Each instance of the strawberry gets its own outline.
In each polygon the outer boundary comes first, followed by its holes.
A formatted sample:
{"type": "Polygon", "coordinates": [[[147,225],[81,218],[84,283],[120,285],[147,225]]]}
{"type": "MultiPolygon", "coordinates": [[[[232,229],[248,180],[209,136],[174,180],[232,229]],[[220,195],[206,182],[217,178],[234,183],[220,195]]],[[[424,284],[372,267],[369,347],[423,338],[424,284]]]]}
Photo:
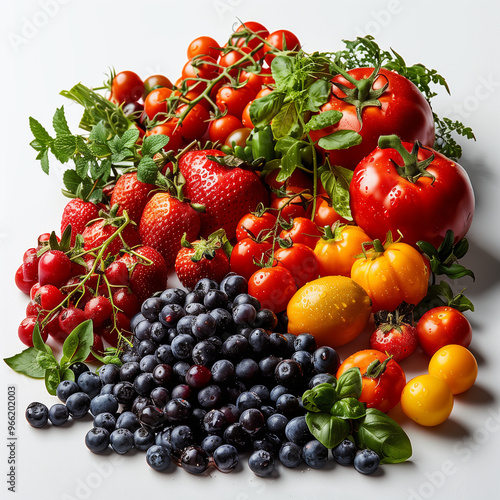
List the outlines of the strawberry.
{"type": "Polygon", "coordinates": [[[63,234],[67,226],[71,225],[72,230],[71,239],[71,247],[75,242],[76,234],[82,234],[85,228],[89,222],[99,217],[99,209],[94,203],[85,201],[79,198],[73,198],[68,202],[63,210],[61,225],[61,234],[63,234]]]}
{"type": "Polygon", "coordinates": [[[200,215],[201,223],[200,235],[205,238],[219,228],[223,228],[229,240],[234,238],[238,221],[246,214],[254,211],[259,203],[268,204],[268,192],[256,173],[236,167],[225,166],[207,157],[212,156],[224,156],[223,152],[216,150],[203,150],[201,151],[189,151],[180,158],[179,169],[186,179],[185,194],[192,202],[203,205],[206,211],[200,215]]]}
{"type": "Polygon", "coordinates": [[[182,201],[166,192],[157,192],[148,202],[144,208],[139,226],[139,233],[143,244],[154,248],[162,255],[168,267],[174,264],[177,253],[181,247],[181,239],[185,232],[187,240],[194,240],[198,235],[200,227],[200,218],[198,213],[188,202],[182,201]]]}
{"type": "Polygon", "coordinates": [[[203,278],[209,278],[219,282],[226,276],[229,271],[230,266],[229,259],[225,251],[225,245],[227,242],[223,229],[213,233],[206,241],[203,237],[190,243],[183,237],[182,242],[182,246],[177,255],[175,263],[175,269],[177,276],[182,284],[189,289],[193,289],[196,283],[203,278]]]}
{"type": "Polygon", "coordinates": [[[144,207],[152,195],[151,192],[156,186],[142,182],[137,179],[137,172],[131,172],[123,175],[119,177],[113,190],[110,200],[110,205],[113,206],[117,203],[120,207],[116,215],[122,215],[124,209],[126,210],[130,219],[138,225],[144,208],[144,207]]]}
{"type": "Polygon", "coordinates": [[[131,253],[124,254],[118,261],[125,263],[130,272],[129,284],[132,291],[141,302],[150,297],[156,292],[165,290],[167,286],[168,274],[168,270],[165,261],[160,253],[152,247],[146,246],[140,246],[131,253]]]}

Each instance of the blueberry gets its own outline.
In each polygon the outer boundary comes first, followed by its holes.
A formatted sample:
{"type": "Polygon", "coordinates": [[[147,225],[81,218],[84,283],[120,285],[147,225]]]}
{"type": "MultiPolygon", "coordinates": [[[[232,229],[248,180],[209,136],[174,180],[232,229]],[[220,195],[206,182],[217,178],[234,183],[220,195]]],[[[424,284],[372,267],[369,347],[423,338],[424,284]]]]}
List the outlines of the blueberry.
{"type": "Polygon", "coordinates": [[[225,397],[228,403],[236,403],[237,399],[241,393],[247,391],[246,385],[242,382],[238,380],[234,380],[234,381],[230,383],[225,386],[225,397]]]}
{"type": "Polygon", "coordinates": [[[192,430],[189,426],[185,425],[178,425],[172,429],[170,436],[170,441],[174,450],[181,451],[188,446],[194,444],[195,440],[194,435],[192,430]]]}
{"type": "Polygon", "coordinates": [[[48,423],[49,415],[49,411],[46,405],[42,403],[37,402],[33,402],[26,408],[25,416],[27,420],[30,425],[36,428],[40,428],[44,426],[48,423]]]}
{"type": "Polygon", "coordinates": [[[136,396],[131,406],[130,410],[137,416],[139,416],[143,409],[145,407],[149,405],[153,404],[151,398],[145,395],[139,395],[137,396],[136,396]]]}
{"type": "Polygon", "coordinates": [[[274,458],[278,455],[281,444],[281,439],[277,436],[273,434],[269,433],[264,434],[260,433],[258,435],[253,437],[253,447],[254,451],[260,450],[264,450],[270,453],[274,458]]]}
{"type": "Polygon", "coordinates": [[[165,305],[161,310],[158,316],[159,319],[162,324],[167,327],[175,327],[177,323],[186,313],[184,309],[181,305],[173,303],[165,305]]]}
{"type": "Polygon", "coordinates": [[[213,384],[203,388],[199,391],[197,396],[198,402],[202,408],[209,410],[221,404],[222,398],[222,391],[218,385],[213,384]]]}
{"type": "Polygon", "coordinates": [[[56,394],[59,399],[64,403],[65,403],[67,399],[70,395],[81,391],[78,385],[75,381],[67,380],[62,380],[58,385],[56,389],[56,394]]]}
{"type": "Polygon", "coordinates": [[[186,334],[190,335],[192,334],[192,330],[195,320],[196,322],[196,317],[195,315],[187,314],[187,315],[179,319],[178,324],[177,322],[176,329],[178,334],[186,334]]]}
{"type": "Polygon", "coordinates": [[[295,387],[301,383],[303,377],[303,373],[299,363],[291,359],[284,359],[277,364],[275,371],[275,378],[278,384],[283,385],[286,387],[295,387]]]}
{"type": "Polygon", "coordinates": [[[301,368],[303,373],[308,374],[311,370],[313,366],[312,360],[313,360],[312,356],[309,352],[305,351],[297,351],[292,354],[291,359],[299,364],[301,368]]]}
{"type": "MultiPolygon", "coordinates": [[[[164,407],[170,399],[171,397],[170,393],[168,389],[164,387],[157,387],[152,390],[150,394],[150,398],[153,404],[159,407],[164,407]]],[[[165,365],[168,366],[170,365],[165,365]]]]}
{"type": "Polygon", "coordinates": [[[169,345],[163,344],[165,345],[161,345],[156,349],[155,354],[158,363],[163,364],[167,364],[171,365],[175,362],[175,358],[172,352],[171,346],[169,345]]]}
{"type": "Polygon", "coordinates": [[[229,302],[227,294],[224,291],[212,289],[207,291],[204,298],[204,304],[208,310],[212,310],[218,308],[226,308],[229,302]]]}
{"type": "Polygon", "coordinates": [[[281,447],[279,453],[279,458],[281,463],[286,467],[291,468],[295,468],[299,466],[303,462],[302,453],[302,447],[295,443],[291,442],[284,442],[281,447]]]}
{"type": "Polygon", "coordinates": [[[154,354],[149,354],[145,356],[144,356],[139,363],[140,368],[142,372],[147,372],[152,373],[154,369],[158,364],[158,362],[154,354]]]}
{"type": "MultiPolygon", "coordinates": [[[[267,379],[274,378],[274,373],[277,365],[283,358],[271,355],[261,359],[258,364],[260,374],[267,379]]],[[[270,337],[271,338],[273,334],[271,334],[270,337]]]]}
{"type": "Polygon", "coordinates": [[[305,463],[310,467],[316,469],[320,469],[326,466],[328,459],[328,449],[321,443],[318,440],[314,439],[304,444],[302,451],[302,455],[305,463]]]}
{"type": "Polygon", "coordinates": [[[336,380],[334,376],[328,373],[319,373],[315,375],[309,380],[308,386],[309,390],[320,384],[325,383],[336,384],[336,380]]]}
{"type": "Polygon", "coordinates": [[[190,417],[192,413],[192,407],[190,403],[185,399],[179,398],[174,398],[167,402],[164,408],[164,412],[169,421],[174,423],[183,421],[190,417]]]}
{"type": "Polygon", "coordinates": [[[100,427],[92,427],[87,433],[85,437],[85,443],[88,449],[94,453],[101,453],[109,447],[110,441],[110,434],[108,430],[104,428],[100,427]]]}
{"type": "Polygon", "coordinates": [[[117,398],[112,394],[100,394],[95,397],[91,400],[90,407],[90,411],[94,417],[101,413],[108,413],[115,414],[118,410],[119,404],[117,398]]]}
{"type": "Polygon", "coordinates": [[[276,385],[271,389],[270,394],[270,400],[275,403],[276,403],[280,396],[284,394],[288,394],[290,393],[290,389],[282,385],[276,385]]]}
{"type": "Polygon", "coordinates": [[[145,320],[146,318],[139,312],[132,317],[130,321],[130,328],[133,332],[138,323],[145,320]]]}
{"type": "Polygon", "coordinates": [[[213,433],[222,432],[227,425],[225,414],[221,410],[217,409],[212,409],[206,413],[203,419],[203,427],[206,433],[210,434],[213,433]]]}
{"type": "Polygon", "coordinates": [[[223,445],[223,440],[221,436],[214,434],[206,436],[201,443],[201,447],[206,451],[209,456],[212,456],[217,448],[223,445]]]}
{"type": "Polygon", "coordinates": [[[196,318],[192,326],[192,334],[197,338],[201,340],[206,339],[215,335],[217,329],[217,325],[216,321],[214,317],[208,313],[200,313],[196,318]]]}
{"type": "Polygon", "coordinates": [[[120,361],[121,359],[122,363],[133,362],[133,361],[138,362],[140,361],[141,357],[137,350],[138,349],[133,348],[126,351],[120,356],[120,361]]]}
{"type": "Polygon", "coordinates": [[[127,362],[123,364],[120,368],[120,380],[123,381],[133,382],[137,375],[141,372],[140,367],[140,363],[135,361],[127,362]]]}
{"type": "Polygon", "coordinates": [[[114,364],[105,364],[99,368],[98,373],[100,379],[103,386],[109,384],[113,384],[117,383],[120,379],[120,367],[114,364]]]}
{"type": "Polygon", "coordinates": [[[265,420],[263,415],[258,409],[254,408],[250,408],[243,411],[240,416],[239,421],[241,426],[249,435],[253,436],[259,432],[263,428],[265,424],[265,420]]]}
{"type": "Polygon", "coordinates": [[[188,362],[184,361],[177,361],[172,367],[173,372],[174,376],[174,380],[180,383],[180,384],[184,384],[185,382],[185,376],[191,365],[188,362]]]}
{"type": "Polygon", "coordinates": [[[278,319],[275,313],[269,309],[265,308],[258,311],[255,318],[253,326],[262,328],[268,331],[272,331],[275,330],[278,324],[278,319]]]}
{"type": "Polygon", "coordinates": [[[209,463],[209,459],[208,455],[204,449],[200,446],[190,445],[185,448],[182,452],[180,459],[180,464],[183,469],[192,474],[201,474],[207,470],[209,463]]]}
{"type": "Polygon", "coordinates": [[[154,432],[149,431],[143,427],[141,427],[134,432],[134,447],[139,450],[144,451],[148,450],[155,442],[155,436],[154,432]]]}
{"type": "Polygon", "coordinates": [[[250,441],[250,437],[238,422],[235,423],[231,424],[224,430],[223,437],[225,443],[234,446],[237,450],[242,451],[246,449],[250,441]]]}
{"type": "Polygon", "coordinates": [[[326,346],[318,348],[314,351],[313,356],[313,367],[316,372],[321,373],[326,373],[335,374],[340,366],[340,358],[337,352],[333,348],[326,346]]]}
{"type": "Polygon", "coordinates": [[[149,395],[153,388],[156,387],[156,382],[152,374],[147,372],[145,372],[138,375],[135,379],[133,385],[135,390],[137,394],[145,396],[149,395]]]}
{"type": "Polygon", "coordinates": [[[100,395],[107,394],[112,394],[114,389],[115,384],[106,384],[102,386],[100,393],[100,395]]]}
{"type": "MultiPolygon", "coordinates": [[[[208,313],[208,310],[202,303],[194,302],[186,305],[185,308],[186,313],[193,316],[194,317],[199,315],[200,314],[208,313]]],[[[199,291],[196,293],[200,293],[199,291]]]]}
{"type": "Polygon", "coordinates": [[[238,325],[250,326],[254,324],[256,318],[257,310],[252,304],[248,303],[240,303],[239,305],[233,306],[232,312],[234,323],[238,325]]]}
{"type": "Polygon", "coordinates": [[[247,293],[243,293],[239,294],[234,298],[232,302],[233,311],[234,313],[234,308],[240,305],[244,304],[248,304],[253,306],[256,311],[260,310],[261,306],[260,302],[256,298],[252,296],[247,293]]]}
{"type": "Polygon", "coordinates": [[[133,432],[126,428],[117,428],[111,433],[109,437],[109,441],[113,450],[119,454],[124,454],[134,447],[134,437],[133,432]]]}
{"type": "Polygon", "coordinates": [[[285,431],[285,435],[288,441],[290,441],[302,446],[312,439],[312,436],[306,423],[305,416],[298,416],[291,419],[286,426],[285,431]]]}
{"type": "Polygon", "coordinates": [[[215,319],[216,325],[216,334],[221,336],[226,333],[233,331],[235,326],[234,324],[232,315],[227,309],[218,307],[211,310],[209,314],[215,319]]]}
{"type": "Polygon", "coordinates": [[[253,386],[248,390],[253,393],[257,394],[263,404],[268,403],[270,400],[270,391],[267,386],[266,386],[262,384],[258,384],[253,386]]]}
{"type": "Polygon", "coordinates": [[[146,339],[146,340],[141,341],[137,347],[137,352],[140,357],[141,358],[147,355],[148,354],[154,354],[156,350],[157,346],[158,347],[156,343],[151,340],[146,339]]]}
{"type": "Polygon", "coordinates": [[[260,410],[264,416],[266,420],[272,415],[276,414],[277,412],[275,408],[271,405],[267,405],[265,404],[261,406],[260,410]]]}
{"type": "Polygon", "coordinates": [[[269,417],[266,422],[267,427],[270,432],[278,436],[283,438],[285,435],[285,428],[288,423],[289,419],[284,415],[279,413],[275,413],[269,417]]]}
{"type": "Polygon", "coordinates": [[[172,304],[183,305],[185,301],[187,293],[183,289],[179,288],[172,288],[166,290],[162,292],[159,298],[165,304],[172,304]]]}
{"type": "Polygon", "coordinates": [[[137,341],[151,340],[152,322],[146,319],[141,321],[137,324],[133,330],[134,336],[137,341]]]}
{"type": "Polygon", "coordinates": [[[147,449],[146,456],[146,461],[149,466],[153,469],[157,471],[162,471],[167,469],[171,463],[170,454],[167,448],[161,445],[156,444],[147,449]]]}
{"type": "Polygon", "coordinates": [[[91,400],[88,394],[84,392],[76,392],[68,397],[66,401],[66,405],[70,414],[73,419],[79,419],[85,416],[88,412],[90,408],[91,400]]]}
{"type": "Polygon", "coordinates": [[[236,401],[236,405],[239,412],[241,413],[248,409],[258,409],[262,406],[262,401],[260,397],[255,393],[250,391],[246,391],[241,393],[238,397],[236,401]]]}
{"type": "Polygon", "coordinates": [[[314,336],[308,333],[303,333],[296,336],[294,340],[294,351],[306,351],[311,353],[315,351],[317,347],[316,340],[314,336]]]}
{"type": "Polygon", "coordinates": [[[223,472],[230,472],[235,469],[238,463],[239,459],[238,451],[234,446],[227,444],[222,444],[214,450],[213,454],[213,458],[214,464],[219,471],[223,472]]]}
{"type": "Polygon", "coordinates": [[[354,443],[348,439],[344,439],[342,442],[332,449],[332,454],[336,462],[344,466],[349,466],[353,465],[354,459],[357,450],[354,443]]]}
{"type": "Polygon", "coordinates": [[[209,278],[201,278],[195,285],[193,290],[197,290],[201,291],[204,295],[210,290],[218,289],[219,287],[218,283],[214,280],[209,278]]]}
{"type": "Polygon", "coordinates": [[[113,389],[113,393],[117,399],[119,403],[124,404],[131,404],[137,395],[137,394],[132,383],[128,381],[124,381],[116,384],[113,389]]]}
{"type": "MultiPolygon", "coordinates": [[[[184,307],[187,313],[187,307],[191,305],[192,304],[203,304],[204,296],[205,294],[200,290],[194,290],[186,294],[184,303],[184,307]]],[[[190,313],[188,314],[192,314],[194,313],[190,313]]]]}
{"type": "Polygon", "coordinates": [[[173,448],[171,442],[171,432],[173,428],[174,427],[167,427],[157,433],[155,437],[155,445],[160,445],[166,449],[169,453],[170,454],[173,450],[173,448]]]}
{"type": "Polygon", "coordinates": [[[140,422],[138,416],[134,413],[130,411],[123,411],[118,417],[116,421],[116,429],[121,428],[126,429],[133,433],[140,427],[140,422]]]}
{"type": "Polygon", "coordinates": [[[273,332],[269,335],[270,345],[270,350],[274,356],[278,356],[282,357],[288,355],[289,348],[287,339],[282,333],[273,332]]]}
{"type": "Polygon", "coordinates": [[[154,368],[152,372],[152,377],[156,383],[162,386],[166,386],[171,380],[173,376],[173,370],[171,364],[160,363],[162,364],[157,364],[154,368]]]}
{"type": "Polygon", "coordinates": [[[152,297],[146,299],[141,306],[141,312],[144,317],[150,321],[154,321],[158,319],[158,315],[165,303],[158,297],[152,297]]]}
{"type": "Polygon", "coordinates": [[[248,341],[243,335],[239,334],[235,334],[228,337],[223,343],[221,351],[222,355],[227,358],[234,362],[240,360],[244,357],[247,352],[248,348],[248,341]]]}
{"type": "Polygon", "coordinates": [[[82,391],[86,393],[92,398],[97,395],[98,395],[101,389],[102,385],[101,381],[99,377],[96,373],[89,371],[83,373],[78,377],[77,382],[82,391]]]}
{"type": "Polygon", "coordinates": [[[233,275],[229,275],[224,278],[223,279],[220,284],[220,290],[226,293],[226,294],[230,300],[234,300],[238,295],[242,294],[246,294],[248,290],[248,283],[246,279],[239,275],[235,274],[233,275]]]}
{"type": "Polygon", "coordinates": [[[232,380],[235,373],[235,369],[234,365],[230,360],[222,359],[217,361],[212,365],[211,370],[212,378],[215,383],[220,384],[226,383],[232,380]]]}
{"type": "Polygon", "coordinates": [[[291,394],[285,393],[278,398],[276,402],[276,409],[278,413],[282,413],[284,415],[288,418],[292,418],[298,415],[301,411],[301,406],[298,398],[291,394]]]}
{"type": "Polygon", "coordinates": [[[179,360],[183,360],[188,359],[191,355],[192,350],[195,344],[195,339],[190,335],[186,334],[182,334],[175,337],[172,341],[171,346],[173,355],[179,360]]]}
{"type": "Polygon", "coordinates": [[[54,425],[58,426],[62,425],[67,422],[69,416],[69,412],[65,404],[56,403],[49,408],[48,415],[50,422],[54,425]]]}
{"type": "Polygon", "coordinates": [[[152,323],[150,331],[150,339],[154,342],[159,344],[163,343],[167,338],[169,334],[169,328],[165,327],[160,321],[156,321],[152,323]]]}
{"type": "Polygon", "coordinates": [[[237,378],[245,383],[254,382],[259,373],[259,368],[257,362],[253,359],[249,358],[245,358],[235,365],[235,373],[237,378]]]}
{"type": "Polygon", "coordinates": [[[266,477],[270,476],[273,472],[275,468],[275,463],[273,458],[271,454],[264,450],[259,450],[252,453],[248,460],[249,467],[252,471],[256,475],[260,477],[266,477]]]}
{"type": "Polygon", "coordinates": [[[367,449],[357,450],[354,460],[354,468],[359,472],[363,474],[368,475],[373,474],[378,468],[380,463],[380,459],[379,455],[375,452],[371,450],[367,449]]]}
{"type": "Polygon", "coordinates": [[[270,348],[270,342],[269,335],[265,329],[261,328],[254,328],[250,333],[248,339],[250,348],[254,356],[260,358],[267,355],[270,348]]]}
{"type": "Polygon", "coordinates": [[[100,413],[94,418],[93,425],[95,427],[101,427],[107,429],[111,433],[115,429],[116,425],[116,419],[114,415],[110,413],[100,413]]]}
{"type": "Polygon", "coordinates": [[[151,405],[146,405],[141,411],[139,415],[139,420],[142,426],[148,430],[152,432],[156,432],[162,428],[163,428],[167,418],[163,411],[155,406],[151,405]]]}
{"type": "Polygon", "coordinates": [[[214,344],[207,339],[199,342],[193,347],[191,354],[192,359],[194,363],[199,365],[210,366],[216,361],[217,357],[217,349],[214,344]]]}
{"type": "Polygon", "coordinates": [[[78,380],[79,376],[83,373],[89,371],[90,369],[85,363],[81,362],[77,362],[70,365],[70,368],[73,372],[75,376],[75,380],[78,380]]]}

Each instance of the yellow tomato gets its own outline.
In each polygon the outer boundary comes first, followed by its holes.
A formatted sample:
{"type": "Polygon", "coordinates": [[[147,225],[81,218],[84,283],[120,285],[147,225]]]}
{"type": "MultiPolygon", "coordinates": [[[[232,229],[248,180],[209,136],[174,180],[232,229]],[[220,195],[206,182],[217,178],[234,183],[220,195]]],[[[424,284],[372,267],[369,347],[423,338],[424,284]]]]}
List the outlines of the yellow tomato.
{"type": "Polygon", "coordinates": [[[450,344],[439,349],[432,357],[429,363],[429,373],[443,379],[450,387],[454,395],[467,391],[474,384],[478,373],[478,367],[476,359],[468,349],[460,345],[454,344],[450,344]]]}
{"type": "Polygon", "coordinates": [[[329,232],[325,237],[318,240],[314,249],[319,264],[320,276],[327,276],[340,275],[350,277],[351,268],[356,260],[354,257],[362,252],[362,243],[370,241],[370,237],[358,226],[337,224],[332,226],[329,232]]]}
{"type": "Polygon", "coordinates": [[[425,259],[416,249],[409,245],[401,242],[392,242],[389,234],[388,241],[383,246],[379,240],[373,241],[373,248],[364,252],[365,256],[357,259],[351,270],[351,278],[361,285],[366,291],[372,300],[373,304],[373,312],[384,310],[394,311],[403,301],[416,306],[427,294],[429,275],[429,268],[425,259]]]}
{"type": "Polygon", "coordinates": [[[417,423],[424,426],[435,426],[440,424],[448,418],[453,408],[454,402],[454,396],[449,386],[443,379],[430,374],[424,374],[416,377],[409,381],[404,388],[401,395],[401,406],[404,413],[411,419],[417,423]]]}
{"type": "Polygon", "coordinates": [[[334,348],[346,344],[358,336],[364,329],[371,315],[371,301],[364,289],[348,277],[340,276],[327,276],[312,281],[300,288],[289,301],[287,309],[288,323],[288,331],[293,334],[310,333],[315,337],[318,345],[326,345],[334,348]]]}

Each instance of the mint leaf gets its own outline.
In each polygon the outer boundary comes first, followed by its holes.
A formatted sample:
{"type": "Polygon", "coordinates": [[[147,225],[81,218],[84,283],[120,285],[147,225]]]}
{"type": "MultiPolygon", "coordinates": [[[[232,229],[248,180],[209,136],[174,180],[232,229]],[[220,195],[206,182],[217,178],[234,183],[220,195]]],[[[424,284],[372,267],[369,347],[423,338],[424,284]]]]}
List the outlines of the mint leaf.
{"type": "Polygon", "coordinates": [[[362,138],[360,134],[352,130],[339,130],[327,136],[321,137],[318,142],[318,145],[324,149],[329,150],[347,149],[347,148],[358,145],[362,142],[362,138]]]}
{"type": "Polygon", "coordinates": [[[137,168],[137,179],[141,182],[148,184],[156,184],[159,172],[158,167],[152,158],[148,156],[141,159],[137,168]]]}
{"type": "Polygon", "coordinates": [[[72,135],[66,134],[58,135],[54,141],[54,143],[52,151],[56,157],[61,163],[65,163],[69,161],[77,151],[77,144],[76,137],[72,135]]]}
{"type": "Polygon", "coordinates": [[[121,138],[122,143],[122,147],[130,149],[134,147],[139,137],[139,131],[136,127],[129,129],[124,132],[121,138]]]}
{"type": "Polygon", "coordinates": [[[100,142],[101,144],[105,144],[109,138],[110,134],[103,121],[99,121],[95,126],[93,126],[89,136],[90,141],[95,142],[100,142]]]}
{"type": "Polygon", "coordinates": [[[61,108],[56,109],[56,111],[53,117],[53,127],[57,135],[72,135],[70,130],[65,116],[64,108],[62,105],[61,108]]]}
{"type": "Polygon", "coordinates": [[[148,156],[152,156],[157,153],[161,150],[167,145],[169,141],[169,137],[165,135],[159,134],[156,134],[145,137],[141,149],[141,153],[144,157],[148,156]]]}
{"type": "Polygon", "coordinates": [[[43,146],[46,146],[51,144],[53,140],[46,130],[35,118],[29,117],[29,123],[31,131],[38,143],[43,146]]]}
{"type": "Polygon", "coordinates": [[[346,398],[354,398],[358,399],[360,397],[362,389],[362,378],[360,370],[358,367],[354,367],[347,370],[338,378],[337,383],[336,391],[339,399],[346,398]]]}
{"type": "Polygon", "coordinates": [[[37,379],[44,378],[45,370],[40,366],[38,364],[36,360],[38,352],[35,348],[30,347],[9,358],[4,358],[5,363],[12,369],[18,373],[37,379]]]}
{"type": "Polygon", "coordinates": [[[71,193],[76,194],[79,187],[83,182],[82,178],[75,170],[67,169],[63,174],[63,183],[67,190],[71,193]]]}
{"type": "Polygon", "coordinates": [[[41,165],[42,171],[47,174],[49,174],[49,167],[48,152],[48,148],[45,148],[37,155],[36,159],[41,161],[41,165]]]}
{"type": "Polygon", "coordinates": [[[311,433],[314,437],[326,447],[330,449],[336,446],[350,434],[351,428],[348,421],[331,415],[327,413],[314,413],[310,412],[306,414],[306,422],[311,433]]]}
{"type": "Polygon", "coordinates": [[[60,362],[62,367],[65,367],[77,362],[82,362],[87,358],[90,353],[91,348],[93,344],[93,325],[91,320],[86,320],[77,326],[64,341],[63,346],[63,355],[60,362]]]}

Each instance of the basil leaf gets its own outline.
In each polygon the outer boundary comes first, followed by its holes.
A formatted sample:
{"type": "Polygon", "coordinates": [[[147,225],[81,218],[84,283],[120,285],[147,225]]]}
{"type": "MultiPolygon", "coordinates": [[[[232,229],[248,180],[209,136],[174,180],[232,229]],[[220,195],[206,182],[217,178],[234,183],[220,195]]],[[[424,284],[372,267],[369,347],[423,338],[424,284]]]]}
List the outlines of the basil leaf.
{"type": "Polygon", "coordinates": [[[310,412],[306,414],[306,422],[311,433],[314,437],[326,447],[330,449],[335,447],[349,435],[351,428],[348,421],[331,415],[327,413],[314,413],[310,412]]]}
{"type": "MultiPolygon", "coordinates": [[[[307,99],[305,103],[305,110],[313,112],[319,111],[320,107],[328,101],[330,94],[331,87],[331,83],[327,80],[323,79],[318,79],[308,88],[307,95],[307,99]]],[[[324,112],[328,113],[329,111],[324,112]]]]}
{"type": "Polygon", "coordinates": [[[337,399],[336,389],[334,385],[327,383],[322,383],[307,391],[302,396],[302,400],[304,408],[313,412],[329,412],[337,399]]]}
{"type": "Polygon", "coordinates": [[[273,78],[275,82],[276,87],[279,91],[286,90],[287,84],[287,80],[293,75],[294,71],[294,67],[293,58],[286,56],[276,56],[271,63],[271,67],[273,78]]]}
{"type": "Polygon", "coordinates": [[[338,379],[337,382],[336,392],[339,399],[346,398],[354,398],[359,399],[362,389],[362,378],[360,370],[358,367],[353,367],[344,372],[338,379]]]}
{"type": "Polygon", "coordinates": [[[326,111],[312,116],[310,120],[307,123],[305,127],[307,131],[312,130],[318,130],[322,129],[326,127],[332,126],[338,122],[342,117],[342,112],[335,110],[328,110],[326,111]]]}
{"type": "Polygon", "coordinates": [[[300,151],[302,144],[297,140],[288,150],[282,159],[281,164],[281,169],[276,178],[277,181],[280,182],[284,181],[290,177],[294,171],[301,163],[301,156],[300,151]]]}
{"type": "Polygon", "coordinates": [[[93,326],[91,320],[86,320],[77,326],[64,341],[63,348],[63,355],[61,359],[61,366],[67,367],[76,362],[83,362],[89,355],[93,342],[93,326]]]}
{"type": "Polygon", "coordinates": [[[38,351],[36,358],[36,361],[39,366],[45,370],[49,370],[60,367],[59,366],[57,362],[57,361],[52,353],[48,353],[43,351],[38,351]]]}
{"type": "Polygon", "coordinates": [[[341,399],[334,404],[330,411],[330,414],[337,417],[345,419],[357,419],[362,417],[366,415],[366,408],[364,404],[355,398],[348,397],[341,399]]]}
{"type": "Polygon", "coordinates": [[[62,380],[66,380],[75,381],[75,373],[69,368],[68,368],[64,370],[62,374],[62,380]]]}
{"type": "Polygon", "coordinates": [[[46,370],[45,375],[45,385],[50,395],[56,395],[56,391],[57,387],[61,381],[60,372],[58,368],[54,369],[46,370]]]}
{"type": "Polygon", "coordinates": [[[275,90],[272,92],[261,98],[254,100],[250,106],[249,111],[251,121],[255,128],[263,127],[271,122],[271,121],[281,108],[283,104],[284,98],[283,94],[275,90]]]}
{"type": "Polygon", "coordinates": [[[354,131],[350,130],[339,130],[327,136],[320,138],[318,142],[319,146],[326,150],[346,149],[353,146],[357,145],[361,143],[362,139],[361,135],[354,131]]]}
{"type": "Polygon", "coordinates": [[[402,462],[410,458],[412,454],[412,448],[411,443],[407,435],[401,427],[390,417],[384,413],[374,408],[368,408],[363,418],[359,419],[354,422],[355,428],[353,435],[358,448],[367,448],[376,452],[379,456],[382,463],[397,463],[402,462]]]}
{"type": "Polygon", "coordinates": [[[52,354],[52,349],[46,344],[44,342],[41,336],[40,330],[38,321],[37,323],[36,321],[32,336],[33,343],[33,347],[38,351],[47,353],[52,354]]]}
{"type": "Polygon", "coordinates": [[[281,107],[280,111],[275,115],[272,121],[271,125],[273,136],[277,139],[279,139],[292,134],[292,132],[298,124],[298,116],[295,104],[294,102],[289,102],[281,107]]]}
{"type": "Polygon", "coordinates": [[[36,379],[44,378],[45,370],[38,364],[36,360],[38,352],[35,348],[30,347],[9,358],[4,358],[5,363],[12,369],[18,373],[23,374],[32,378],[38,378],[36,379]]]}

